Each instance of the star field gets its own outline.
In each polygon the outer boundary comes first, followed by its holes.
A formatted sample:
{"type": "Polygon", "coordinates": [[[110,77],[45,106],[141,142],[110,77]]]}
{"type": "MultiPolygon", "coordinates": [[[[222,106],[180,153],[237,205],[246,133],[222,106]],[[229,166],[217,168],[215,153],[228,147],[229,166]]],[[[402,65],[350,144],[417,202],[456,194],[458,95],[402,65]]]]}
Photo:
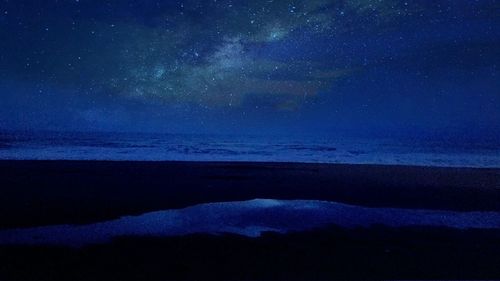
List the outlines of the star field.
{"type": "Polygon", "coordinates": [[[0,1],[0,82],[4,105],[0,105],[1,126],[8,128],[26,127],[47,129],[54,128],[121,130],[212,130],[237,128],[250,131],[281,128],[334,130],[347,128],[448,127],[466,128],[478,124],[486,131],[498,130],[491,122],[499,116],[498,49],[500,45],[498,7],[497,1],[454,1],[334,0],[290,1],[268,0],[244,1],[219,0],[207,1],[92,1],[4,1],[0,1]]]}

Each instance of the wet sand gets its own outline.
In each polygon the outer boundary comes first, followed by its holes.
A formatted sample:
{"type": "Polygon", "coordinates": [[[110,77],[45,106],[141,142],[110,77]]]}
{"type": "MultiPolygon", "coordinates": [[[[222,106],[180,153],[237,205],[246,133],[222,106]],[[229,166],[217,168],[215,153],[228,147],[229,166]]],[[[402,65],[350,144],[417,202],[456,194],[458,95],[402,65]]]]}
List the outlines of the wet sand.
{"type": "Polygon", "coordinates": [[[362,206],[467,211],[500,211],[500,169],[446,168],[399,166],[316,164],[284,163],[236,163],[214,162],[123,162],[101,161],[0,161],[0,229],[55,224],[96,222],[117,218],[124,215],[136,215],[152,211],[186,207],[202,203],[251,200],[257,198],[282,199],[325,200],[362,206]]]}
{"type": "MultiPolygon", "coordinates": [[[[129,215],[137,215],[152,211],[183,208],[202,203],[250,200],[255,198],[325,200],[361,206],[460,211],[500,211],[500,169],[444,168],[401,166],[267,163],[59,161],[0,161],[0,229],[61,224],[78,224],[98,222],[129,215]]],[[[325,280],[338,279],[500,279],[500,231],[496,229],[454,229],[442,227],[398,227],[376,226],[350,229],[332,226],[319,229],[286,234],[265,234],[258,238],[235,235],[213,235],[205,234],[158,238],[122,237],[110,243],[76,248],[56,246],[0,246],[0,280],[325,280]]]]}

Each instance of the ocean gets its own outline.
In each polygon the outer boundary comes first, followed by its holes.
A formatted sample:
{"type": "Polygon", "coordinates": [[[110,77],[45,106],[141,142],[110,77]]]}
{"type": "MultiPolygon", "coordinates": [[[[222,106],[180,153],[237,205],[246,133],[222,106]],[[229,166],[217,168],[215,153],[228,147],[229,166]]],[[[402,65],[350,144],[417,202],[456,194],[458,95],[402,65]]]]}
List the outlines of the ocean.
{"type": "Polygon", "coordinates": [[[0,136],[0,159],[7,160],[102,160],[125,161],[232,161],[277,162],[329,163],[360,164],[407,165],[453,167],[479,167],[500,168],[500,142],[494,140],[488,141],[467,141],[452,139],[407,138],[373,138],[363,137],[351,138],[337,137],[243,136],[196,134],[109,133],[46,132],[42,133],[12,132],[2,132],[0,136]]]}

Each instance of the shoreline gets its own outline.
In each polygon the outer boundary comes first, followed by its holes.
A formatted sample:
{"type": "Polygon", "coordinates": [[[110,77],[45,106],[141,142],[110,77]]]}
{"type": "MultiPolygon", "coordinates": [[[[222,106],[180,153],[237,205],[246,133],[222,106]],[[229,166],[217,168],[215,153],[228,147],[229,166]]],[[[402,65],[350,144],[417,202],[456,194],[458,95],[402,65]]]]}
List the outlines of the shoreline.
{"type": "Polygon", "coordinates": [[[207,160],[203,159],[195,160],[175,160],[153,159],[136,159],[138,160],[123,158],[108,159],[90,158],[75,159],[69,158],[8,158],[0,158],[0,162],[92,162],[131,163],[150,163],[179,164],[195,164],[199,163],[214,164],[251,164],[266,165],[270,164],[285,165],[317,165],[350,166],[371,166],[394,167],[436,168],[455,169],[485,169],[500,170],[500,164],[488,165],[470,165],[460,164],[452,165],[438,164],[434,165],[413,163],[415,164],[401,163],[395,163],[389,162],[385,163],[363,162],[354,162],[350,163],[346,162],[332,162],[310,161],[286,161],[240,160],[229,159],[227,160],[207,160]]]}
{"type": "MultiPolygon", "coordinates": [[[[225,162],[136,162],[92,161],[0,161],[0,232],[14,239],[34,239],[34,244],[0,244],[0,279],[5,280],[303,280],[418,279],[499,279],[500,228],[454,228],[441,222],[451,223],[455,213],[434,211],[500,211],[500,169],[476,168],[441,168],[406,166],[225,162]],[[235,230],[232,222],[240,222],[241,230],[248,231],[266,221],[271,229],[282,226],[293,231],[281,233],[263,231],[257,238],[228,233],[193,233],[180,231],[172,236],[148,236],[140,231],[155,231],[151,227],[174,230],[167,217],[178,218],[181,213],[189,215],[177,222],[187,222],[187,230],[224,230],[224,223],[217,224],[218,213],[228,219],[230,230],[235,230]],[[248,206],[239,208],[238,203],[214,203],[249,200],[264,198],[287,200],[324,200],[342,203],[315,202],[287,202],[306,206],[302,209],[304,216],[296,216],[297,207],[247,212],[248,206]],[[43,244],[43,239],[54,239],[59,242],[72,237],[106,234],[106,229],[117,236],[103,242],[79,246],[43,244]],[[98,224],[98,228],[88,228],[84,225],[116,219],[124,216],[122,227],[133,231],[116,231],[120,221],[98,224]],[[421,225],[406,226],[415,208],[420,209],[421,225]],[[353,226],[329,225],[325,218],[340,219],[348,224],[366,218],[353,226]],[[303,230],[303,221],[319,223],[303,230]],[[317,213],[311,213],[310,203],[318,205],[317,213]],[[213,203],[203,206],[181,209],[202,203],[213,203]],[[363,224],[373,217],[375,224],[363,224]],[[71,224],[60,229],[56,224],[71,224]],[[324,205],[333,207],[328,214],[324,205]],[[169,224],[168,228],[162,227],[160,221],[169,224]],[[220,213],[211,210],[219,205],[220,213]],[[380,222],[393,222],[387,225],[376,224],[380,222]],[[383,208],[402,208],[391,211],[383,208]]],[[[255,200],[247,203],[275,208],[275,200],[255,200]]],[[[464,222],[464,213],[456,213],[459,226],[464,222]]],[[[475,213],[475,222],[484,221],[483,213],[475,213]]],[[[496,217],[491,217],[489,221],[497,225],[496,217]]]]}
{"type": "Polygon", "coordinates": [[[293,200],[322,200],[371,207],[467,211],[500,211],[500,169],[484,168],[453,168],[406,166],[328,164],[233,162],[139,162],[105,161],[10,161],[0,160],[0,187],[4,196],[0,197],[0,229],[58,224],[83,224],[113,219],[127,215],[136,215],[157,210],[178,209],[204,203],[252,200],[258,198],[293,200]]]}
{"type": "Polygon", "coordinates": [[[432,229],[445,228],[456,232],[473,230],[490,232],[500,232],[500,212],[461,212],[381,208],[368,208],[334,202],[311,200],[291,200],[255,199],[246,201],[201,204],[181,209],[156,211],[135,216],[125,216],[118,219],[83,225],[54,225],[29,228],[0,230],[0,246],[15,245],[35,246],[40,245],[53,246],[82,247],[95,244],[107,244],[120,237],[155,237],[160,238],[202,234],[213,235],[224,234],[258,238],[267,232],[286,234],[325,229],[331,226],[346,229],[367,229],[376,226],[398,229],[402,228],[421,227],[432,229]]]}

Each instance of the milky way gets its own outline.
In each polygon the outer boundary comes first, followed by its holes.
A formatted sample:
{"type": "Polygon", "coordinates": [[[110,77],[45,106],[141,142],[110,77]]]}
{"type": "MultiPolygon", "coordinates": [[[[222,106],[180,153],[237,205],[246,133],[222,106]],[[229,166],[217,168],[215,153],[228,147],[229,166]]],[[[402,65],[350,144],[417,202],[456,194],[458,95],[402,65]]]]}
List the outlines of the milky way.
{"type": "Polygon", "coordinates": [[[0,2],[0,64],[0,89],[4,103],[0,106],[1,126],[5,128],[53,128],[127,130],[210,130],[242,128],[247,131],[290,127],[300,131],[311,128],[329,131],[350,127],[385,129],[404,127],[434,127],[480,128],[486,131],[497,131],[491,123],[499,116],[498,50],[500,46],[498,4],[494,1],[398,1],[342,0],[285,1],[271,0],[241,1],[220,0],[206,1],[92,1],[4,1],[0,2]]]}

